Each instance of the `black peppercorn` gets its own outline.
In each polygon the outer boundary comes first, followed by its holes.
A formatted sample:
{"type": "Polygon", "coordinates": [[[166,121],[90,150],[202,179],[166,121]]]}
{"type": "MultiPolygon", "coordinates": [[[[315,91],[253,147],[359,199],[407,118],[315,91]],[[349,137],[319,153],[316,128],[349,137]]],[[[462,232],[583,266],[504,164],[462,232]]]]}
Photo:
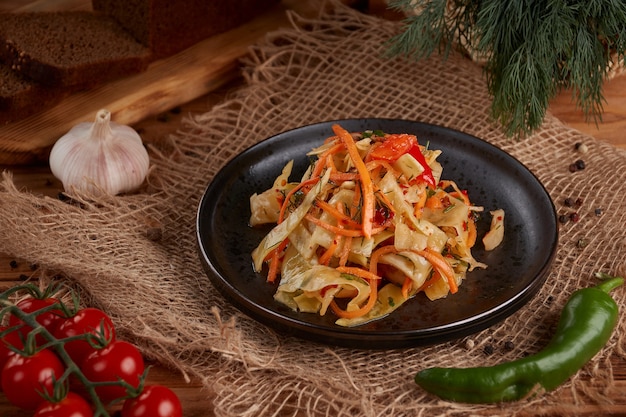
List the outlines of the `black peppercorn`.
{"type": "Polygon", "coordinates": [[[579,159],[580,160],[575,161],[575,165],[578,170],[584,170],[585,168],[585,162],[583,160],[579,159]]]}
{"type": "Polygon", "coordinates": [[[569,218],[567,215],[561,214],[558,219],[561,224],[566,224],[568,222],[569,218]]]}

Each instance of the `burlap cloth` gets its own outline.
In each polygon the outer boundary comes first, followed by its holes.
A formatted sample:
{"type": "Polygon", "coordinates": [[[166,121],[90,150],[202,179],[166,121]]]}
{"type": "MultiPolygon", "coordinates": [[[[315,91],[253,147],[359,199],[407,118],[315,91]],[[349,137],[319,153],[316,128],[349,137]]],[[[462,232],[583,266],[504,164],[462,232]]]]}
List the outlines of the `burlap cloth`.
{"type": "MultiPolygon", "coordinates": [[[[248,84],[210,112],[190,116],[168,145],[152,149],[152,168],[145,189],[137,194],[89,202],[87,198],[74,204],[18,191],[6,173],[0,193],[0,250],[38,265],[47,272],[61,273],[84,290],[84,301],[110,312],[122,336],[138,344],[146,355],[203,380],[207,388],[215,392],[214,411],[217,416],[393,416],[410,415],[533,414],[548,410],[554,415],[565,392],[570,390],[577,404],[626,403],[624,390],[613,386],[611,360],[626,360],[626,319],[623,314],[610,343],[579,373],[553,393],[507,405],[470,406],[440,402],[414,385],[413,375],[425,366],[485,365],[510,360],[538,351],[547,343],[565,301],[575,289],[595,283],[594,272],[623,273],[626,251],[624,196],[626,192],[626,152],[572,130],[550,116],[536,134],[523,140],[508,139],[489,117],[490,100],[480,67],[454,53],[446,62],[437,56],[417,63],[381,57],[388,38],[399,30],[399,24],[340,7],[318,18],[292,17],[293,27],[273,33],[253,48],[244,63],[248,84]],[[404,118],[438,124],[473,134],[510,152],[535,173],[549,191],[559,212],[568,213],[564,198],[583,199],[579,221],[562,225],[557,257],[545,286],[531,302],[500,324],[464,339],[428,347],[386,351],[370,351],[331,347],[280,336],[237,311],[217,293],[201,268],[196,249],[195,218],[198,202],[211,178],[228,160],[252,144],[281,131],[315,122],[352,117],[404,118]],[[582,157],[587,167],[572,174],[567,166],[582,157]],[[587,144],[589,151],[582,155],[574,151],[577,141],[587,144]]],[[[626,292],[622,287],[613,294],[624,311],[626,292]]]]}

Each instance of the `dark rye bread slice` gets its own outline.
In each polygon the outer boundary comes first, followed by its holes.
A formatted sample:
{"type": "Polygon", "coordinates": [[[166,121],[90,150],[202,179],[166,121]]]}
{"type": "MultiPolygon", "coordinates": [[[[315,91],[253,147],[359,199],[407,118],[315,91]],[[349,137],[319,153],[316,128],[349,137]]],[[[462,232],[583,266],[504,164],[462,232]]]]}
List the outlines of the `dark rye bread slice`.
{"type": "Polygon", "coordinates": [[[260,14],[267,11],[279,2],[279,0],[181,0],[177,1],[167,0],[92,0],[93,9],[107,14],[114,18],[139,41],[152,50],[158,59],[175,54],[206,38],[226,31],[242,24],[260,14]]]}
{"type": "Polygon", "coordinates": [[[146,69],[151,57],[150,50],[138,42],[115,21],[107,16],[89,11],[0,13],[0,58],[14,70],[35,81],[47,86],[59,87],[66,86],[78,86],[82,88],[89,88],[120,77],[141,72],[146,69]]]}
{"type": "Polygon", "coordinates": [[[29,116],[54,105],[69,94],[67,89],[63,89],[50,87],[45,87],[29,79],[10,69],[8,65],[0,63],[0,125],[19,120],[29,116]]]}

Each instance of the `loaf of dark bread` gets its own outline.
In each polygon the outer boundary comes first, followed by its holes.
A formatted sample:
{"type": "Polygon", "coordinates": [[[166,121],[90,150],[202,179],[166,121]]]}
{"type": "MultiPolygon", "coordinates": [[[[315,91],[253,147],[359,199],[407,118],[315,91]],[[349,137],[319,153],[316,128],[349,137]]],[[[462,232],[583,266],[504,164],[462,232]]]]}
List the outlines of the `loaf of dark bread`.
{"type": "Polygon", "coordinates": [[[157,58],[168,56],[172,55],[210,36],[221,33],[240,25],[271,8],[279,0],[182,0],[178,1],[166,0],[91,0],[94,10],[102,12],[113,17],[140,42],[151,49],[157,58]]]}
{"type": "Polygon", "coordinates": [[[0,13],[0,59],[14,70],[35,81],[44,85],[53,87],[76,86],[87,88],[102,84],[112,79],[144,71],[149,63],[151,56],[150,50],[137,41],[114,20],[108,16],[88,11],[61,12],[0,13]]]}
{"type": "Polygon", "coordinates": [[[68,89],[60,89],[49,87],[45,87],[27,78],[12,70],[9,66],[0,63],[0,125],[19,120],[27,117],[53,105],[69,94],[68,89]]]}
{"type": "Polygon", "coordinates": [[[144,71],[151,60],[170,56],[206,38],[238,26],[273,7],[280,0],[92,0],[94,12],[85,11],[12,13],[0,13],[0,124],[16,121],[50,107],[66,96],[78,90],[96,87],[116,78],[144,71]]]}

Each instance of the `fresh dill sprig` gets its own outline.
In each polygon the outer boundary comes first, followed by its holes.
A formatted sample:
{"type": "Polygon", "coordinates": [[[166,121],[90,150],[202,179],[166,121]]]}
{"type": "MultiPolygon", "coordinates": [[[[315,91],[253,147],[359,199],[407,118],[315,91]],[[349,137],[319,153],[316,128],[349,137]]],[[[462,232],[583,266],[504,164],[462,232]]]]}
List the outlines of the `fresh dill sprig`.
{"type": "Polygon", "coordinates": [[[523,136],[531,133],[539,127],[543,121],[551,99],[564,89],[571,89],[575,103],[583,111],[588,121],[601,122],[604,100],[602,89],[610,65],[625,64],[626,40],[626,2],[622,0],[526,0],[511,1],[490,0],[390,0],[389,7],[398,11],[408,12],[403,30],[388,41],[390,56],[401,55],[414,59],[423,59],[438,51],[446,59],[452,49],[460,45],[485,60],[484,68],[488,89],[493,99],[491,109],[492,117],[503,125],[509,136],[523,136]]]}

